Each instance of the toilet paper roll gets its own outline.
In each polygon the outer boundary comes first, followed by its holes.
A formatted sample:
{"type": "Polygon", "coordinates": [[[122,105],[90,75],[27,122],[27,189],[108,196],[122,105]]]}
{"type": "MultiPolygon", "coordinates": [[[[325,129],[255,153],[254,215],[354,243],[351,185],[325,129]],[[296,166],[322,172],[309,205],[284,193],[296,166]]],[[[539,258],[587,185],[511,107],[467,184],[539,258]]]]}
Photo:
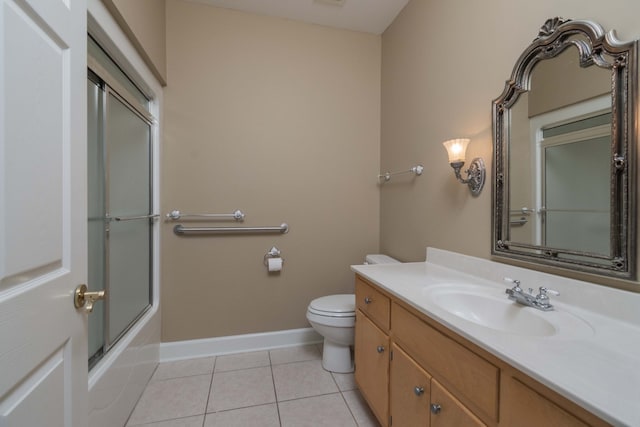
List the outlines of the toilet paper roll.
{"type": "Polygon", "coordinates": [[[268,271],[270,272],[274,272],[281,271],[282,269],[282,265],[283,261],[282,258],[268,258],[267,263],[268,261],[268,271]]]}

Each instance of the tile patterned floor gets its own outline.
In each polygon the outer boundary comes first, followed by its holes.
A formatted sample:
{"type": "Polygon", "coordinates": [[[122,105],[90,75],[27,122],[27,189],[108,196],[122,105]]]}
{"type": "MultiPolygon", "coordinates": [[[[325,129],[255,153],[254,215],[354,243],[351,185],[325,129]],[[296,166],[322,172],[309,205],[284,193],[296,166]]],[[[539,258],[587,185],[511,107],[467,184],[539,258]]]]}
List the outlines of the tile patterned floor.
{"type": "Polygon", "coordinates": [[[163,363],[159,365],[129,419],[126,426],[169,427],[253,427],[380,427],[357,389],[352,374],[329,373],[321,368],[321,345],[309,345],[298,347],[163,363]]]}

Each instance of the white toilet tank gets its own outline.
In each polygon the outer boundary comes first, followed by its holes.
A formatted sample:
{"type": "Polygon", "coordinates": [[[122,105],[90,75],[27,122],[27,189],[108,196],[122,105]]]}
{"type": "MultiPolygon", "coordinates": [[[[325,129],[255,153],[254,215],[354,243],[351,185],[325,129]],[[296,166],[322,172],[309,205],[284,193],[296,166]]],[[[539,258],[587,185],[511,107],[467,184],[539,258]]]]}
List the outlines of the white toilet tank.
{"type": "Polygon", "coordinates": [[[368,254],[365,258],[365,264],[384,264],[399,263],[401,262],[393,258],[383,254],[368,254]]]}

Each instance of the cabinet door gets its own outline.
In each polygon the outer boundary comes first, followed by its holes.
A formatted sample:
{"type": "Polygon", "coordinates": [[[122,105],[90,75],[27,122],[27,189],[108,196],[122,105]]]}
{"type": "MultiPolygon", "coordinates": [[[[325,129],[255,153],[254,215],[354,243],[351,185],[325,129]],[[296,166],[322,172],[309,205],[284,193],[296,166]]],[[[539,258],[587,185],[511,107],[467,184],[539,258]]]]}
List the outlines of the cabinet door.
{"type": "Polygon", "coordinates": [[[466,408],[441,385],[434,379],[432,379],[431,386],[431,427],[487,427],[481,421],[466,408]]]}
{"type": "Polygon", "coordinates": [[[361,392],[382,426],[388,426],[388,401],[389,355],[389,337],[376,326],[361,311],[357,310],[356,315],[355,338],[355,378],[361,392]]]}
{"type": "Polygon", "coordinates": [[[392,347],[393,354],[390,366],[390,413],[393,426],[429,427],[430,407],[430,385],[431,377],[409,356],[394,343],[392,347]]]}

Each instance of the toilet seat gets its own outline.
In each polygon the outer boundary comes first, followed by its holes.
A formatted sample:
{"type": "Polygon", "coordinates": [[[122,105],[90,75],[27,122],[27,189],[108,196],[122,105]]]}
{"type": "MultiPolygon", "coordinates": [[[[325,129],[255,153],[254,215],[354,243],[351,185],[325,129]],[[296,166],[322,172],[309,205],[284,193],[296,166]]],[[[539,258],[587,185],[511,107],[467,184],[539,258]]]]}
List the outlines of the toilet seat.
{"type": "Polygon", "coordinates": [[[340,294],[338,295],[331,295],[318,298],[311,301],[308,307],[308,312],[320,316],[341,318],[350,317],[355,317],[355,294],[340,294]]]}

